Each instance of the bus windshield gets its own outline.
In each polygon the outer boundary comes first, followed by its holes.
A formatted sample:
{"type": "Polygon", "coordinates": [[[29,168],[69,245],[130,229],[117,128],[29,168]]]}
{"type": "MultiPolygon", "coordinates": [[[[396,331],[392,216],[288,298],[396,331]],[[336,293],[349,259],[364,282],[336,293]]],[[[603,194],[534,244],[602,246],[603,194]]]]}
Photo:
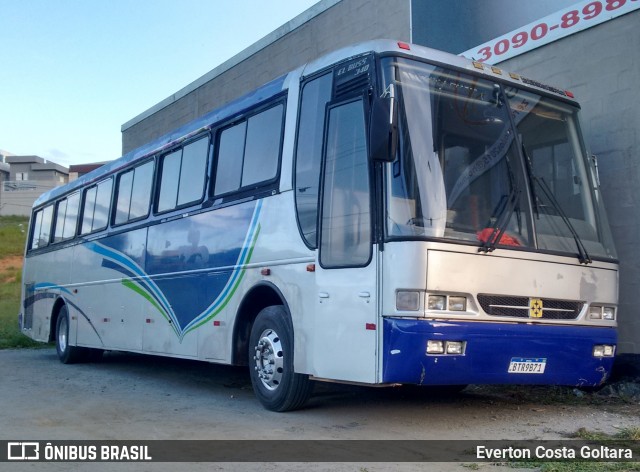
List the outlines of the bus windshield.
{"type": "Polygon", "coordinates": [[[387,233],[390,238],[441,238],[483,246],[516,247],[581,255],[581,261],[594,257],[607,260],[616,258],[600,194],[585,161],[586,152],[579,129],[576,108],[563,102],[510,86],[503,86],[484,78],[407,59],[396,59],[391,70],[392,81],[400,92],[399,151],[387,180],[387,233]]]}

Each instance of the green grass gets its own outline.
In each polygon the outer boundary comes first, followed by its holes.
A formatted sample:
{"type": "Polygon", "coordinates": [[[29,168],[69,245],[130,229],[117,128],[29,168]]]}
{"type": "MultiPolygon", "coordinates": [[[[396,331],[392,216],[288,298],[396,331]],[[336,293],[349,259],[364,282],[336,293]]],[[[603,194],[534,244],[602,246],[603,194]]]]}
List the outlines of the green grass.
{"type": "Polygon", "coordinates": [[[9,256],[19,256],[23,254],[26,235],[28,227],[28,217],[6,216],[8,217],[0,217],[0,259],[9,256]]]}
{"type": "Polygon", "coordinates": [[[532,462],[523,462],[508,464],[512,468],[517,468],[535,469],[541,472],[621,472],[640,471],[640,464],[632,462],[543,462],[530,461],[532,462]]]}
{"type": "Polygon", "coordinates": [[[24,253],[24,247],[29,220],[25,217],[0,217],[0,349],[42,346],[19,333],[17,322],[21,292],[21,272],[22,268],[20,256],[24,253]]]}
{"type": "MultiPolygon", "coordinates": [[[[515,469],[524,468],[535,468],[541,472],[611,472],[618,471],[622,472],[631,471],[640,471],[640,463],[636,462],[573,462],[569,461],[563,462],[521,461],[508,463],[508,466],[515,469]]],[[[590,443],[602,443],[613,448],[631,448],[637,458],[640,436],[640,427],[622,428],[616,433],[612,435],[601,432],[591,431],[583,427],[579,429],[571,435],[571,438],[584,440],[590,443]]]]}
{"type": "Polygon", "coordinates": [[[621,441],[640,441],[640,427],[623,428],[613,435],[609,435],[599,432],[590,431],[583,427],[577,430],[571,437],[592,441],[618,440],[621,441]]]}

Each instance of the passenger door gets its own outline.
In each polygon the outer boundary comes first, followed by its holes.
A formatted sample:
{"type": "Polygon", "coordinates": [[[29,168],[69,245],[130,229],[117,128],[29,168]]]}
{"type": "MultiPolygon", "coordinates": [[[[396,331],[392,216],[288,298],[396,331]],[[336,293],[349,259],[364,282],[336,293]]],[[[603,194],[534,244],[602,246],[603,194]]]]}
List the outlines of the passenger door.
{"type": "Polygon", "coordinates": [[[370,167],[367,150],[367,138],[364,100],[360,97],[327,106],[323,161],[319,249],[316,253],[317,306],[315,323],[313,363],[315,376],[340,380],[372,383],[376,381],[377,351],[377,313],[378,301],[376,288],[377,274],[377,256],[373,246],[370,167]]]}

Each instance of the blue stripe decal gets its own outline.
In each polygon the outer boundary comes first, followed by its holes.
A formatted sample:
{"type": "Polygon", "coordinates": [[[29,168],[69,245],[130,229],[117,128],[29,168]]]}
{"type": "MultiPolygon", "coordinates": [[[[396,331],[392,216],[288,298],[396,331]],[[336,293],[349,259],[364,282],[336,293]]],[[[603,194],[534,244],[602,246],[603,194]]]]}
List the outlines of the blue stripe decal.
{"type": "Polygon", "coordinates": [[[187,325],[184,329],[185,334],[194,326],[214,312],[218,306],[225,302],[236,282],[244,272],[243,266],[249,262],[248,253],[253,246],[254,238],[257,234],[259,230],[259,225],[258,223],[262,205],[262,200],[258,200],[248,233],[243,244],[243,248],[235,267],[232,276],[220,294],[206,310],[187,325]]]}
{"type": "Polygon", "coordinates": [[[133,274],[132,281],[144,288],[162,307],[173,321],[178,322],[168,301],[164,296],[162,292],[142,269],[134,262],[129,258],[97,242],[87,244],[87,248],[103,256],[113,263],[122,265],[118,271],[125,274],[133,274]],[[124,271],[125,267],[128,271],[124,271]]]}
{"type": "MultiPolygon", "coordinates": [[[[128,278],[122,280],[123,286],[145,298],[155,306],[170,321],[177,336],[181,341],[188,332],[192,331],[212,317],[227,304],[234,293],[246,270],[246,266],[250,261],[253,249],[260,231],[259,221],[263,200],[258,200],[253,209],[250,221],[245,219],[249,224],[240,247],[229,274],[215,271],[217,263],[203,269],[210,269],[196,274],[191,289],[196,289],[202,283],[210,281],[214,286],[207,289],[207,293],[219,292],[213,301],[195,315],[185,318],[185,312],[179,317],[169,299],[158,284],[164,284],[165,290],[180,291],[180,287],[173,277],[163,277],[171,274],[171,269],[151,276],[130,257],[117,250],[102,243],[92,242],[87,244],[86,248],[103,257],[102,266],[115,271],[128,278]],[[216,284],[224,283],[219,289],[215,289],[216,284]]],[[[174,296],[176,303],[185,301],[174,296]]],[[[212,254],[210,258],[220,257],[220,254],[212,254]]],[[[147,259],[151,250],[148,246],[147,251],[147,259]]],[[[205,296],[206,293],[198,293],[197,296],[205,296]]],[[[180,283],[192,283],[188,280],[180,283]]],[[[111,244],[118,245],[116,241],[111,244]]],[[[166,268],[162,265],[160,269],[166,268]]],[[[192,300],[194,304],[198,301],[192,300]]]]}
{"type": "Polygon", "coordinates": [[[71,292],[66,288],[57,284],[46,282],[34,285],[33,289],[37,291],[38,290],[59,290],[68,294],[71,295],[71,292]]]}

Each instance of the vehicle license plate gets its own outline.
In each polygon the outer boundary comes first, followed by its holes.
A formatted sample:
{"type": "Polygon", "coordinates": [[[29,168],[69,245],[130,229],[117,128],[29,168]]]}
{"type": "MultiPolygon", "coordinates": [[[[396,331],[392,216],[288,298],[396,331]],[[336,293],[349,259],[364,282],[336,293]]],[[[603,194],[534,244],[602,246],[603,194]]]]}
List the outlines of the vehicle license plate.
{"type": "Polygon", "coordinates": [[[546,358],[519,358],[515,357],[511,359],[508,370],[508,373],[531,374],[542,374],[545,372],[546,362],[546,358]]]}

